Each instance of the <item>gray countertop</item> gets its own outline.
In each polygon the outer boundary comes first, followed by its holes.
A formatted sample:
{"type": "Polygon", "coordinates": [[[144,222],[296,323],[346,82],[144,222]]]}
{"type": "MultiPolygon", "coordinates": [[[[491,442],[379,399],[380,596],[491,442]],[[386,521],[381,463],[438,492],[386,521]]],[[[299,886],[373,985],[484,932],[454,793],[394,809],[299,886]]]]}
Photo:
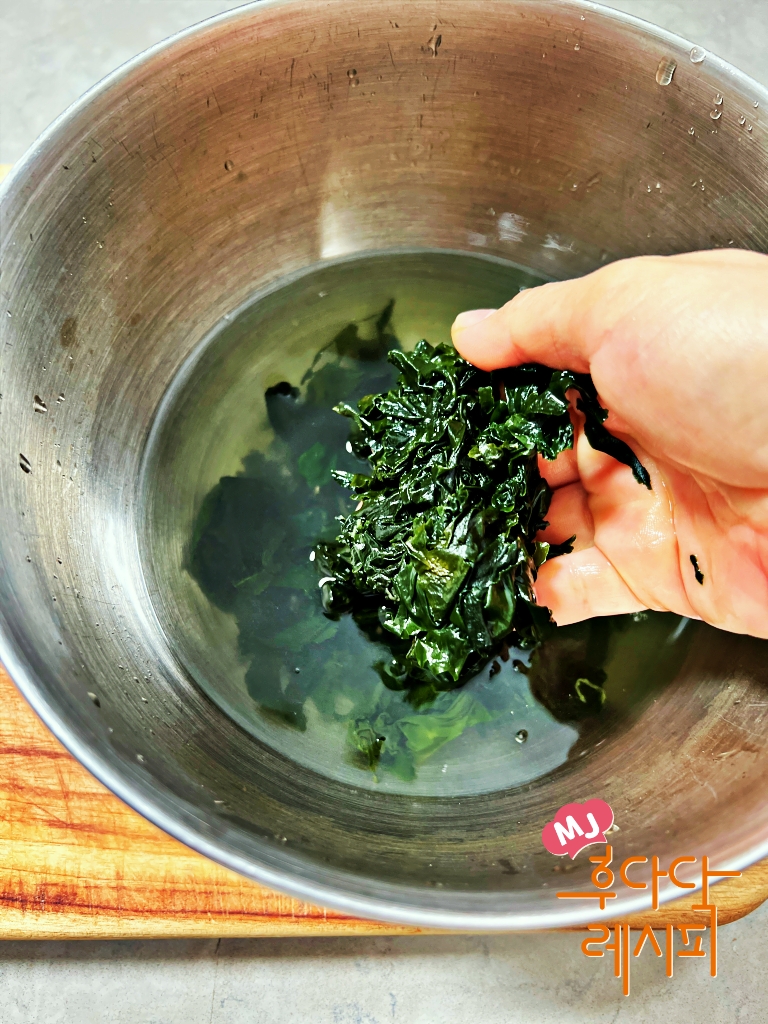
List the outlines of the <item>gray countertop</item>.
{"type": "MultiPolygon", "coordinates": [[[[767,907],[720,931],[719,978],[710,980],[707,968],[695,960],[677,960],[674,979],[665,978],[663,962],[648,954],[633,964],[631,997],[624,999],[608,958],[588,961],[579,950],[581,936],[574,934],[333,939],[0,943],[0,1024],[288,1024],[300,1021],[315,1024],[461,1024],[650,1022],[715,1024],[768,1021],[768,978],[764,970],[768,917],[767,907]]],[[[43,128],[87,87],[132,55],[183,27],[239,4],[213,0],[0,0],[0,163],[14,163],[43,128]]],[[[719,54],[756,78],[768,82],[768,2],[762,0],[617,0],[607,5],[660,24],[719,54]]]]}

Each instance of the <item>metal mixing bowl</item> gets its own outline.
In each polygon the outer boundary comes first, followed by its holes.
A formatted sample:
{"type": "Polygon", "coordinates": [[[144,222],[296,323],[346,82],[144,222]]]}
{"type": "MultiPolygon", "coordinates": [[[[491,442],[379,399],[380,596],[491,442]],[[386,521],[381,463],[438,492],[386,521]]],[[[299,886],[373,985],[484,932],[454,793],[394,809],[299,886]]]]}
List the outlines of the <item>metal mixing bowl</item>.
{"type": "MultiPolygon", "coordinates": [[[[578,275],[617,257],[723,246],[768,250],[768,92],[709,53],[635,20],[587,3],[513,0],[330,0],[252,4],[183,33],[122,67],[66,112],[32,148],[2,188],[0,655],[26,698],[75,756],[119,796],[178,839],[245,875],[312,901],[363,915],[430,926],[541,929],[596,917],[589,901],[556,900],[554,892],[588,883],[586,855],[564,876],[541,846],[540,829],[562,803],[601,795],[611,803],[622,830],[612,837],[617,860],[634,852],[663,858],[708,853],[718,866],[744,866],[768,853],[768,688],[766,644],[701,626],[678,678],[626,730],[530,786],[457,800],[382,794],[330,781],[256,741],[219,710],[186,675],[157,616],[140,559],[142,509],[136,493],[141,458],[158,406],[177,372],[210,329],[258,288],[323,259],[397,247],[460,249],[503,257],[553,276],[578,275]]],[[[648,907],[649,893],[620,891],[611,913],[648,907]]]]}

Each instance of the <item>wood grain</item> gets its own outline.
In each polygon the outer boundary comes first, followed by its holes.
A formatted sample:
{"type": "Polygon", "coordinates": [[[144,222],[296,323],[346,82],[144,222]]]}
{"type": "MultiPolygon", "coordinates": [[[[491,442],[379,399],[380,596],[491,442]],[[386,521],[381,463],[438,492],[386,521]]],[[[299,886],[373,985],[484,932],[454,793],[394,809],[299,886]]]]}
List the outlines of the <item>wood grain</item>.
{"type": "MultiPolygon", "coordinates": [[[[160,831],[108,791],[62,747],[31,710],[0,665],[0,879],[0,938],[101,938],[417,934],[422,930],[352,918],[304,903],[255,884],[197,854],[160,831]]],[[[750,869],[741,878],[719,884],[715,889],[722,924],[740,918],[768,898],[768,860],[750,869]]],[[[701,916],[687,910],[696,896],[664,906],[659,912],[631,917],[631,925],[701,922],[701,916]]]]}

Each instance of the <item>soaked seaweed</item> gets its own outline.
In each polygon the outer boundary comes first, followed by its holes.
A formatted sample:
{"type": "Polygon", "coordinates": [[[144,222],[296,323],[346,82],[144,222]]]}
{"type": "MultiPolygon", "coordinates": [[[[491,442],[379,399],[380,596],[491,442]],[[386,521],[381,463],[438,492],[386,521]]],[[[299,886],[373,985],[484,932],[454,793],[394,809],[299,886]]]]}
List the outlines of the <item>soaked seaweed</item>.
{"type": "MultiPolygon", "coordinates": [[[[394,389],[365,397],[355,406],[342,402],[335,410],[352,421],[349,446],[355,455],[369,464],[370,474],[333,470],[332,475],[359,499],[353,514],[342,518],[336,540],[317,546],[327,613],[351,613],[360,619],[371,619],[409,645],[405,655],[378,667],[385,686],[412,691],[418,702],[454,688],[494,656],[503,641],[523,649],[536,647],[553,629],[549,610],[537,604],[533,587],[542,562],[570,550],[570,542],[555,547],[536,539],[545,526],[552,493],[538,469],[538,455],[551,461],[574,443],[567,393],[574,389],[596,445],[632,468],[639,482],[649,485],[648,474],[625,443],[609,434],[603,425],[607,412],[600,406],[590,377],[531,364],[488,374],[465,362],[452,347],[420,342],[410,354],[393,348],[388,357],[400,373],[394,389]]],[[[601,684],[579,679],[573,681],[580,701],[590,703],[600,697],[587,691],[601,684]]]]}
{"type": "Polygon", "coordinates": [[[601,713],[605,650],[575,653],[569,631],[553,630],[547,610],[535,606],[532,587],[538,565],[557,551],[535,541],[549,505],[549,491],[535,464],[538,450],[551,458],[573,442],[565,392],[573,385],[592,402],[586,382],[542,367],[525,367],[484,376],[445,346],[422,345],[405,355],[390,327],[393,303],[370,320],[345,326],[316,356],[300,382],[278,382],[265,391],[266,412],[273,436],[266,450],[249,453],[239,474],[222,478],[202,503],[188,549],[187,568],[211,601],[237,619],[239,652],[248,663],[244,682],[262,713],[274,722],[301,731],[315,713],[346,728],[348,761],[361,768],[412,779],[423,764],[449,742],[508,713],[494,694],[493,657],[510,659],[509,646],[533,646],[552,633],[534,655],[528,680],[534,693],[561,722],[601,713]],[[387,404],[389,395],[408,392],[410,406],[387,404]],[[487,679],[479,686],[463,683],[487,667],[487,679]]]}

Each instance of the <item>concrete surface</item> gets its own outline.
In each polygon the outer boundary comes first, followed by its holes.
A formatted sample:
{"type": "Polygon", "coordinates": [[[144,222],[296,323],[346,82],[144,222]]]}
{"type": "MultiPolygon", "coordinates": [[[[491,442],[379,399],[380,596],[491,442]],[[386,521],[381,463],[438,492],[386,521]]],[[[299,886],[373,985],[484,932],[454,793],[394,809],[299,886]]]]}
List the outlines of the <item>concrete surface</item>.
{"type": "Polygon", "coordinates": [[[768,1018],[768,985],[764,968],[768,915],[760,910],[749,919],[720,930],[719,977],[711,980],[703,961],[677,959],[674,978],[665,978],[663,963],[647,950],[632,966],[632,991],[625,999],[607,958],[587,960],[579,951],[580,936],[574,934],[492,937],[401,937],[389,939],[311,939],[81,943],[0,943],[0,1020],[5,1024],[298,1024],[615,1024],[763,1024],[768,1018]]]}
{"type": "MultiPolygon", "coordinates": [[[[768,1022],[768,976],[765,971],[768,931],[768,906],[720,932],[720,976],[712,981],[703,962],[677,960],[675,979],[666,980],[662,963],[647,951],[633,964],[632,995],[625,1000],[607,960],[588,960],[581,956],[577,934],[522,936],[148,942],[57,942],[0,944],[0,1024],[324,1024],[510,1024],[639,1024],[643,1022],[722,1024],[768,1022]]],[[[127,58],[170,33],[238,4],[205,0],[0,0],[0,163],[15,162],[42,129],[82,91],[127,58]]],[[[755,77],[768,81],[768,1],[756,0],[616,0],[609,5],[658,23],[725,57],[755,77]]]]}

